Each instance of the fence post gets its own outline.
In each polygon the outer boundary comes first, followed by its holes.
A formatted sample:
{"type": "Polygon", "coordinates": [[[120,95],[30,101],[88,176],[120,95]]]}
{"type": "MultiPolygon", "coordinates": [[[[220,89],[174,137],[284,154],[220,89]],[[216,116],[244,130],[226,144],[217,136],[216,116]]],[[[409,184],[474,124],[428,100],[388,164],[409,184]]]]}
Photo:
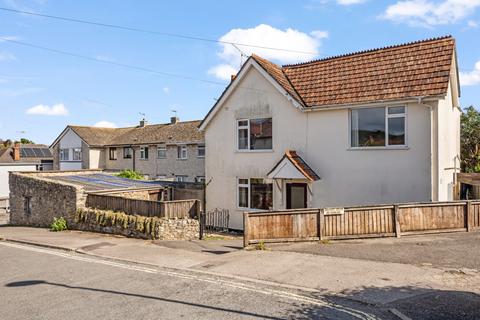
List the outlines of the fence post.
{"type": "Polygon", "coordinates": [[[203,238],[204,229],[205,225],[205,220],[204,222],[205,214],[202,212],[200,212],[198,216],[199,220],[199,239],[202,240],[203,238]]]}
{"type": "Polygon", "coordinates": [[[243,220],[244,238],[244,247],[247,247],[249,244],[249,214],[248,212],[244,212],[243,220]]]}
{"type": "Polygon", "coordinates": [[[469,199],[466,204],[465,212],[466,216],[466,226],[467,232],[473,231],[474,223],[473,219],[474,217],[473,207],[471,202],[469,199]]]}
{"type": "Polygon", "coordinates": [[[319,240],[322,240],[323,236],[322,231],[323,226],[324,214],[323,209],[318,209],[317,220],[317,238],[318,236],[319,240]]]}
{"type": "Polygon", "coordinates": [[[397,238],[400,238],[401,236],[401,228],[399,218],[399,214],[400,214],[399,210],[399,206],[398,205],[394,205],[394,217],[395,233],[397,238]]]}

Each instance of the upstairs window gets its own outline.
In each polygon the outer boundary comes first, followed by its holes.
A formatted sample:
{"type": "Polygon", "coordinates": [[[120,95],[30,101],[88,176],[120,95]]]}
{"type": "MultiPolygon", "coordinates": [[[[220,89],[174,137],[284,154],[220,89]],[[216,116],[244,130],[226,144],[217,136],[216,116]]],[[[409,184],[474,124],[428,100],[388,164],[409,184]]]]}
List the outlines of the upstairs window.
{"type": "Polygon", "coordinates": [[[133,149],[130,147],[124,147],[123,150],[123,155],[124,159],[131,159],[133,156],[133,149]]]}
{"type": "Polygon", "coordinates": [[[237,146],[238,150],[272,150],[272,118],[262,118],[260,119],[253,119],[237,120],[237,146]]]}
{"type": "Polygon", "coordinates": [[[149,152],[149,148],[147,147],[140,147],[140,159],[143,160],[147,160],[149,156],[148,153],[149,152]]]}
{"type": "Polygon", "coordinates": [[[166,158],[166,145],[158,145],[157,148],[157,157],[158,159],[162,159],[166,158]]]}
{"type": "Polygon", "coordinates": [[[205,145],[198,145],[197,148],[197,157],[202,158],[206,157],[205,156],[205,145]]]}
{"type": "Polygon", "coordinates": [[[175,181],[180,182],[186,182],[188,178],[188,176],[182,175],[179,175],[175,176],[175,181]]]}
{"type": "Polygon", "coordinates": [[[61,161],[66,161],[70,160],[69,151],[69,149],[63,148],[59,150],[61,151],[60,152],[59,157],[61,161]]]}
{"type": "Polygon", "coordinates": [[[113,147],[110,147],[109,150],[109,159],[112,160],[117,160],[117,148],[113,147]]]}
{"type": "Polygon", "coordinates": [[[180,145],[182,146],[177,146],[177,159],[187,159],[188,156],[187,151],[187,146],[185,145],[180,145]]]}
{"type": "Polygon", "coordinates": [[[406,146],[406,141],[405,137],[406,131],[406,107],[401,106],[397,107],[385,107],[351,109],[351,147],[356,148],[386,147],[391,146],[406,146]]]}

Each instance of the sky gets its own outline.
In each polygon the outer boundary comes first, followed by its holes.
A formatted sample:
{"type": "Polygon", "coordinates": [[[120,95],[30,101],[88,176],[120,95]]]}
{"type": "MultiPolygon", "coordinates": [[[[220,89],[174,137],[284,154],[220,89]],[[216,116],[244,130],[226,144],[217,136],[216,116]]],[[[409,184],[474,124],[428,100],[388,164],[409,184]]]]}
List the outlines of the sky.
{"type": "Polygon", "coordinates": [[[38,143],[50,144],[68,124],[120,127],[136,125],[144,113],[149,123],[165,123],[175,114],[182,120],[202,119],[227,85],[231,74],[236,72],[246,56],[255,53],[279,64],[287,64],[446,35],[453,35],[456,39],[462,89],[461,103],[463,107],[473,105],[480,108],[480,0],[283,0],[203,1],[65,0],[0,0],[1,8],[131,28],[136,31],[48,18],[30,14],[0,10],[0,139],[28,138],[38,143]],[[225,42],[238,43],[237,48],[225,42]]]}

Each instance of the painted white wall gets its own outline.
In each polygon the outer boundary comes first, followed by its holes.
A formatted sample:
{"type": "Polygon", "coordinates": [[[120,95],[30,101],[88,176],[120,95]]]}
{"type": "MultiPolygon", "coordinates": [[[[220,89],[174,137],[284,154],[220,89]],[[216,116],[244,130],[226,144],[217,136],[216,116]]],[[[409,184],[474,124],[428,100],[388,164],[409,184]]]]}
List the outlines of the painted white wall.
{"type": "Polygon", "coordinates": [[[0,197],[8,197],[9,195],[9,172],[12,171],[36,171],[36,165],[34,164],[17,164],[13,165],[0,165],[0,197]]]}
{"type": "Polygon", "coordinates": [[[88,169],[104,169],[105,167],[105,153],[104,149],[97,148],[95,149],[90,149],[89,151],[89,155],[88,162],[89,166],[88,169]]]}
{"type": "MultiPolygon", "coordinates": [[[[407,148],[392,150],[350,150],[349,145],[349,109],[309,112],[305,113],[298,110],[255,68],[248,70],[244,78],[240,79],[239,88],[232,93],[207,127],[205,132],[206,142],[206,180],[213,179],[207,187],[207,211],[215,207],[230,209],[230,228],[242,229],[242,210],[238,210],[236,206],[237,189],[236,178],[241,177],[245,178],[264,177],[281,158],[287,149],[295,150],[320,176],[321,180],[311,184],[312,195],[309,205],[315,207],[356,205],[419,201],[430,201],[432,196],[431,183],[431,154],[430,112],[427,107],[417,104],[407,104],[407,148]],[[236,119],[272,117],[273,125],[273,150],[264,152],[236,152],[236,119]]],[[[284,197],[280,196],[280,187],[274,184],[274,209],[280,209],[285,207],[284,197]]]]}
{"type": "MultiPolygon", "coordinates": [[[[65,134],[59,141],[60,149],[69,148],[67,149],[76,148],[82,148],[82,140],[73,130],[69,129],[65,134]]],[[[59,166],[60,170],[78,170],[82,169],[82,161],[61,161],[59,158],[59,166]]],[[[70,149],[70,158],[72,158],[72,152],[70,149]]]]}
{"type": "Polygon", "coordinates": [[[460,120],[461,112],[457,106],[456,102],[452,96],[452,89],[450,83],[448,93],[445,99],[439,100],[437,112],[438,112],[438,162],[437,168],[438,172],[438,200],[441,201],[453,200],[454,173],[456,167],[458,173],[460,165],[459,161],[460,153],[460,120]]]}

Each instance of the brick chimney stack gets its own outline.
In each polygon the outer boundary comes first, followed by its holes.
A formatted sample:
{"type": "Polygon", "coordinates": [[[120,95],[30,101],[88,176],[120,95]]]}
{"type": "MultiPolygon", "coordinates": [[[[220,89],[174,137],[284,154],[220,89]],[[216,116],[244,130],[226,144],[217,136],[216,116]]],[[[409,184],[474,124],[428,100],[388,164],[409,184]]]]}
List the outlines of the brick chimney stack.
{"type": "Polygon", "coordinates": [[[20,161],[20,143],[16,142],[13,147],[13,160],[16,161],[20,161]]]}
{"type": "Polygon", "coordinates": [[[170,123],[173,124],[177,124],[180,120],[179,118],[175,116],[176,117],[171,117],[170,119],[170,123]]]}
{"type": "Polygon", "coordinates": [[[146,119],[145,118],[141,120],[140,119],[139,126],[140,127],[145,127],[147,124],[148,123],[146,119]]]}

